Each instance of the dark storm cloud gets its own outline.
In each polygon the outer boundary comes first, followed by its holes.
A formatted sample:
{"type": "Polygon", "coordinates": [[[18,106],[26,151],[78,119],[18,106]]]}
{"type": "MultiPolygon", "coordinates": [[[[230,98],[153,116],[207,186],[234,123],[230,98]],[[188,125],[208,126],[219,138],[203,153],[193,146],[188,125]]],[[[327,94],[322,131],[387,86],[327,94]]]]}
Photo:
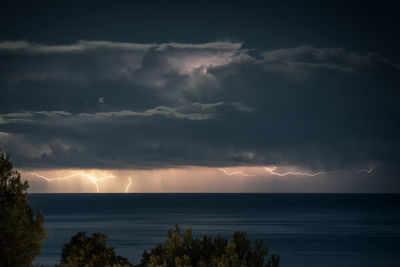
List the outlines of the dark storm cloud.
{"type": "MultiPolygon", "coordinates": [[[[163,79],[155,74],[164,74],[168,71],[181,73],[190,71],[193,67],[198,67],[204,62],[206,64],[213,63],[212,57],[217,65],[225,62],[241,47],[241,43],[224,43],[220,42],[203,44],[185,44],[171,43],[159,45],[151,44],[138,44],[98,41],[83,41],[70,45],[44,45],[22,41],[0,43],[1,69],[1,79],[16,82],[26,80],[67,80],[88,81],[101,79],[121,79],[126,80],[139,79],[150,63],[151,70],[146,70],[152,72],[152,78],[163,79]]],[[[143,78],[142,82],[156,86],[164,81],[153,82],[143,78]]]]}
{"type": "Polygon", "coordinates": [[[264,51],[254,56],[254,51],[243,49],[241,43],[221,42],[198,44],[144,44],[83,41],[69,45],[44,45],[20,41],[0,43],[0,82],[2,90],[0,125],[0,144],[3,149],[12,154],[19,167],[39,167],[152,168],[188,165],[216,166],[284,164],[316,169],[342,169],[364,167],[373,164],[396,164],[399,160],[397,153],[399,147],[399,66],[376,53],[361,54],[338,48],[319,48],[304,45],[298,47],[264,51]]]}

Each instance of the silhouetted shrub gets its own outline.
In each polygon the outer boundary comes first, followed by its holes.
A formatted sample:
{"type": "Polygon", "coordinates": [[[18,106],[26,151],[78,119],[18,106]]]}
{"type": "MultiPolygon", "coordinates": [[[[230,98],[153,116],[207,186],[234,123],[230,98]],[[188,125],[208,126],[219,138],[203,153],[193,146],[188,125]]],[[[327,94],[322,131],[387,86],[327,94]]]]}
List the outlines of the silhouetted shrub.
{"type": "Polygon", "coordinates": [[[215,239],[205,236],[201,239],[192,237],[192,229],[187,229],[182,235],[180,228],[176,225],[173,231],[171,230],[168,231],[168,240],[163,244],[159,244],[151,250],[151,252],[144,251],[141,262],[137,267],[189,267],[193,266],[200,267],[260,267],[264,266],[269,267],[278,267],[280,259],[278,255],[272,255],[265,263],[265,257],[268,253],[268,249],[263,245],[263,241],[256,241],[254,247],[251,247],[251,243],[247,238],[247,233],[243,231],[234,233],[232,243],[218,235],[215,239]]]}
{"type": "Polygon", "coordinates": [[[107,236],[103,234],[97,233],[94,234],[90,237],[86,236],[85,232],[80,232],[71,238],[70,243],[65,244],[63,248],[59,267],[125,267],[132,266],[126,258],[116,255],[113,247],[107,247],[107,236]]]}

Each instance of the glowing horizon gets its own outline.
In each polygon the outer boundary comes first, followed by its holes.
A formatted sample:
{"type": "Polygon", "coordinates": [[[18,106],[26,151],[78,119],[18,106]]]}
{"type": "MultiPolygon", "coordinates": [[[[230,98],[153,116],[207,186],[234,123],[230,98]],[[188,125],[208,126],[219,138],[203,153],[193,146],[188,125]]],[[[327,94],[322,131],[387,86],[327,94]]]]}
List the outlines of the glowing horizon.
{"type": "Polygon", "coordinates": [[[328,182],[332,174],[341,172],[342,176],[350,177],[363,175],[367,177],[373,174],[375,167],[358,170],[328,171],[313,171],[287,166],[283,167],[271,166],[259,166],[245,167],[241,166],[221,168],[213,167],[201,167],[191,166],[185,167],[143,170],[136,169],[130,170],[73,169],[43,170],[21,170],[22,178],[28,180],[31,186],[29,192],[42,193],[149,193],[176,192],[293,192],[314,191],[314,187],[323,181],[328,182]]]}

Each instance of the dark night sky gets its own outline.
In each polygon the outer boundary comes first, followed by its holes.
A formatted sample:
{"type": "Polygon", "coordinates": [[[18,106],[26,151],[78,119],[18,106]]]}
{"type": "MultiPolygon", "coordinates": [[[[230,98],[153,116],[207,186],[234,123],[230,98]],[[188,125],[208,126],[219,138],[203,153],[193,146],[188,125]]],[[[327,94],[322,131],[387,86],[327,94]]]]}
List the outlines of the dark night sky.
{"type": "MultiPolygon", "coordinates": [[[[397,169],[400,165],[399,104],[400,95],[399,10],[395,1],[266,1],[237,3],[148,1],[144,4],[125,1],[28,1],[1,2],[0,18],[0,148],[11,154],[17,168],[45,169],[74,168],[146,169],[189,166],[230,167],[241,166],[289,166],[316,171],[331,171],[376,168],[367,191],[383,186],[381,191],[400,192],[397,169]]],[[[358,177],[353,185],[355,189],[363,178],[358,177]]]]}

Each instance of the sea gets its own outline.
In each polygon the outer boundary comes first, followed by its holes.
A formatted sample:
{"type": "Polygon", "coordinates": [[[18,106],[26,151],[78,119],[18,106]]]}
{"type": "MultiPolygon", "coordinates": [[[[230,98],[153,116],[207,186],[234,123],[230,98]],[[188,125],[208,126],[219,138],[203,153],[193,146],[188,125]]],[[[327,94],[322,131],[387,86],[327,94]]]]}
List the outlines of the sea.
{"type": "Polygon", "coordinates": [[[37,194],[28,194],[29,203],[36,210],[41,210],[44,214],[48,236],[42,247],[42,255],[36,258],[36,263],[46,266],[53,266],[59,262],[63,244],[67,243],[74,234],[84,231],[88,234],[97,232],[104,233],[109,237],[108,244],[114,247],[117,254],[128,258],[131,263],[139,263],[144,249],[149,250],[157,244],[166,241],[167,230],[178,224],[182,229],[192,228],[194,236],[199,237],[206,235],[215,237],[219,234],[228,239],[232,239],[233,232],[239,230],[247,230],[249,240],[263,240],[269,249],[269,253],[279,254],[281,259],[280,267],[346,267],[374,267],[378,266],[393,267],[400,267],[400,194],[217,194],[181,193],[155,194],[149,193],[135,194],[37,194]]]}

